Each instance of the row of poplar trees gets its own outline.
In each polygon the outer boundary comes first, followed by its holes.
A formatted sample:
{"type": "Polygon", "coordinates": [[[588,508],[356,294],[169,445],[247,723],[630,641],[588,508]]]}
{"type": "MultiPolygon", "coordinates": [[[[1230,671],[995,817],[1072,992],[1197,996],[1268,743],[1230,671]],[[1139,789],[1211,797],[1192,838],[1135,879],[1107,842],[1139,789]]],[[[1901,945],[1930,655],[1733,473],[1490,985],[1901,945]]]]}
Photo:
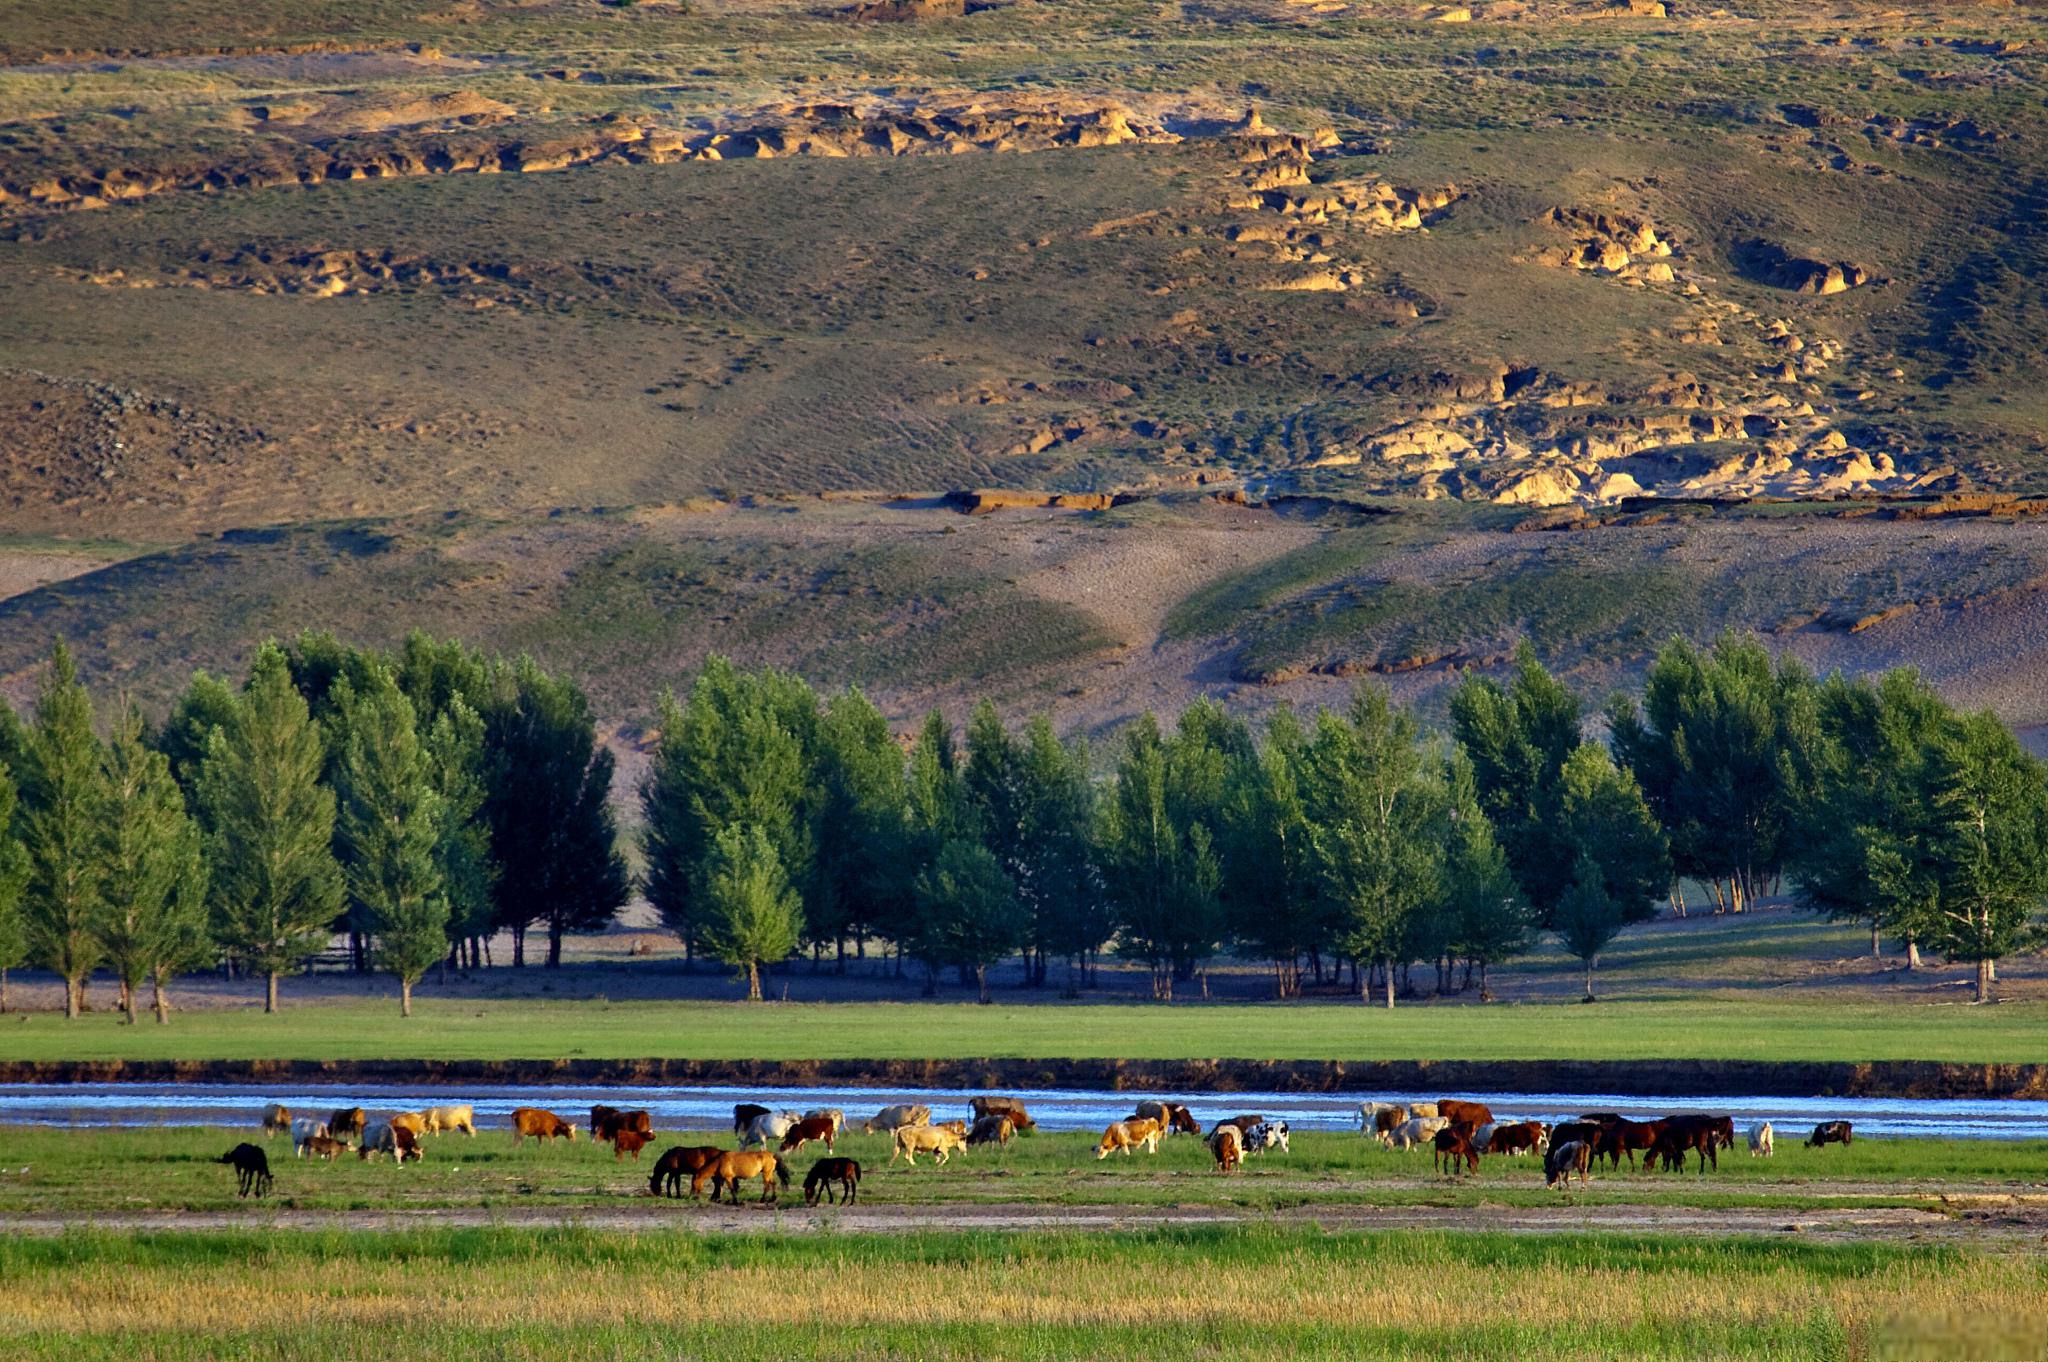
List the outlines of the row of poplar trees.
{"type": "Polygon", "coordinates": [[[407,1016],[414,984],[439,961],[477,961],[484,938],[509,930],[518,964],[534,926],[546,929],[549,964],[559,964],[563,933],[604,925],[627,898],[629,884],[608,799],[613,767],[581,690],[524,659],[507,662],[417,634],[390,656],[309,633],[288,646],[265,643],[239,687],[201,671],[157,729],[126,703],[102,715],[61,643],[52,655],[27,718],[0,703],[0,1010],[6,1007],[6,970],[32,962],[63,978],[68,1016],[79,1016],[94,972],[111,970],[131,1022],[143,983],[150,983],[158,1021],[168,1020],[167,981],[180,972],[222,963],[266,980],[266,1011],[277,1010],[280,980],[347,933],[358,961],[395,975],[407,1016]]]}
{"type": "Polygon", "coordinates": [[[797,677],[710,660],[687,695],[662,701],[660,749],[642,790],[647,895],[684,943],[743,969],[758,999],[761,969],[807,946],[839,956],[880,939],[923,970],[929,992],[947,967],[986,983],[989,966],[1021,952],[1030,984],[1064,960],[1070,991],[1104,947],[1150,966],[1156,996],[1169,999],[1222,953],[1270,961],[1281,997],[1348,966],[1358,991],[1392,1005],[1415,964],[1434,966],[1438,992],[1465,988],[1548,933],[1584,964],[1589,999],[1599,956],[1625,927],[1687,904],[1685,886],[1735,913],[1786,884],[1808,905],[1904,943],[1914,965],[1923,946],[1978,966],[1979,997],[1989,1000],[1998,958],[2040,942],[2036,916],[2048,891],[2048,774],[1993,715],[1957,713],[1913,672],[1819,679],[1750,638],[1727,636],[1708,649],[1675,640],[1654,661],[1641,694],[1610,701],[1599,738],[1585,703],[1524,650],[1504,680],[1470,676],[1450,698],[1448,732],[1433,734],[1371,684],[1343,711],[1277,712],[1258,730],[1208,700],[1187,708],[1169,731],[1147,714],[1118,735],[1109,779],[1093,780],[1087,746],[1060,740],[1042,716],[1015,733],[984,703],[959,737],[934,713],[905,753],[877,708],[852,688],[823,700],[797,677]]]}

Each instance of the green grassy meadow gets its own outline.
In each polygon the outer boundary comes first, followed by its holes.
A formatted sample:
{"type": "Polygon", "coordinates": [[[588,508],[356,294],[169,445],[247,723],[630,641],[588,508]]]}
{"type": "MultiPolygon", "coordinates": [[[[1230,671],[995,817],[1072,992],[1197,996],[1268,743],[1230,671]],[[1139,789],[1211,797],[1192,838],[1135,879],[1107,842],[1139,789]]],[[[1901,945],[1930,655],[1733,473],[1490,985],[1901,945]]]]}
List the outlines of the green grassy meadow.
{"type": "Polygon", "coordinates": [[[639,1058],[791,1060],[960,1058],[1390,1060],[1645,1060],[1714,1057],[1785,1062],[1919,1060],[1967,1063],[2037,1063],[2048,1050],[2048,1003],[2010,1003],[1990,1008],[1901,1005],[1877,1001],[1682,999],[1636,1002],[1378,1009],[1358,1004],[1256,1005],[858,1003],[745,1005],[697,1002],[416,1001],[414,1018],[401,1019],[394,1002],[336,1001],[293,1006],[287,985],[284,1010],[272,1017],[250,1010],[181,1013],[168,1026],[124,1025],[110,1012],[70,1021],[47,1013],[0,1021],[0,1060],[108,1060],[628,1059],[639,1058]]]}
{"type": "Polygon", "coordinates": [[[402,1233],[77,1235],[0,1243],[0,1317],[11,1355],[25,1359],[317,1359],[388,1354],[397,1339],[409,1355],[535,1359],[627,1358],[824,1359],[964,1356],[1044,1359],[1158,1354],[1360,1359],[1459,1358],[2019,1359],[2036,1357],[2048,1325],[2048,1279],[2040,1262],[1953,1250],[1738,1239],[1683,1241],[1585,1235],[1533,1241],[1483,1234],[1325,1234],[1311,1227],[1271,1227],[1007,1236],[941,1232],[880,1238],[838,1235],[799,1239],[492,1229],[402,1233]]]}

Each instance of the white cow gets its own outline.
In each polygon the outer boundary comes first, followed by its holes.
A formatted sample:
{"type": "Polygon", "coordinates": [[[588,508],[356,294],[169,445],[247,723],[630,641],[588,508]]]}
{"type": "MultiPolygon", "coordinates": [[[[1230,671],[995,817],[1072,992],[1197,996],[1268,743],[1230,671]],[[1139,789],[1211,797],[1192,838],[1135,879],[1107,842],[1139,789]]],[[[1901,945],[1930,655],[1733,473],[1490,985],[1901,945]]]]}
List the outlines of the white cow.
{"type": "Polygon", "coordinates": [[[804,1118],[797,1112],[785,1110],[755,1116],[741,1133],[739,1143],[742,1148],[758,1145],[765,1146],[771,1142],[779,1143],[789,1130],[804,1118]]]}
{"type": "Polygon", "coordinates": [[[1750,1156],[1755,1157],[1771,1157],[1774,1152],[1774,1132],[1771,1123],[1764,1122],[1750,1128],[1747,1134],[1750,1156]]]}
{"type": "Polygon", "coordinates": [[[1409,1104],[1410,1117],[1432,1119],[1439,1117],[1439,1110],[1437,1102],[1414,1102],[1409,1104]]]}
{"type": "Polygon", "coordinates": [[[1368,1135],[1376,1133],[1379,1116],[1383,1113],[1398,1114],[1398,1119],[1394,1123],[1407,1119],[1410,1114],[1406,1106],[1396,1103],[1370,1101],[1360,1103],[1358,1109],[1360,1131],[1368,1135]]]}
{"type": "Polygon", "coordinates": [[[1395,1129],[1380,1136],[1383,1145],[1389,1149],[1410,1150],[1432,1141],[1437,1133],[1448,1127],[1450,1123],[1442,1117],[1412,1117],[1395,1129]]]}
{"type": "Polygon", "coordinates": [[[290,1132],[295,1156],[304,1158],[308,1141],[316,1137],[326,1137],[329,1133],[328,1123],[310,1118],[296,1118],[291,1121],[290,1132]]]}

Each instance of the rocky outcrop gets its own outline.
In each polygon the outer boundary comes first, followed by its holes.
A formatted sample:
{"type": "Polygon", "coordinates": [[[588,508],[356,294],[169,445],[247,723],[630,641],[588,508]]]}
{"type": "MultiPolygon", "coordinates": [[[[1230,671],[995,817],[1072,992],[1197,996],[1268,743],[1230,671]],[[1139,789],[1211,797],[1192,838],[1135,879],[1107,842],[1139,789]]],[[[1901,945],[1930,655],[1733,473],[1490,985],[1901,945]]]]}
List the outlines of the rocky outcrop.
{"type": "Polygon", "coordinates": [[[953,490],[945,494],[944,502],[965,515],[980,516],[1007,509],[1032,509],[1051,508],[1075,510],[1103,510],[1141,498],[1131,493],[1049,492],[1010,489],[953,490]]]}
{"type": "Polygon", "coordinates": [[[1852,261],[1829,261],[1800,256],[1775,243],[1758,237],[1740,244],[1735,252],[1738,262],[1751,277],[1774,287],[1820,296],[1833,295],[1871,283],[1873,277],[1870,268],[1852,261]]]}

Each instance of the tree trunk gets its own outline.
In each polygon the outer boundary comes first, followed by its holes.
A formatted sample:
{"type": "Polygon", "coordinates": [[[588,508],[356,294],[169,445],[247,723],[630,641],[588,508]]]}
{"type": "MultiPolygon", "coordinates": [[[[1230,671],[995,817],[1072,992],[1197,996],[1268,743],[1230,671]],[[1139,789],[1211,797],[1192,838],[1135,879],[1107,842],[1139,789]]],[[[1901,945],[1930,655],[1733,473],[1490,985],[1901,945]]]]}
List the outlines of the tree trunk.
{"type": "Polygon", "coordinates": [[[1875,958],[1881,958],[1881,937],[1879,924],[1873,921],[1870,928],[1871,955],[1875,958]]]}
{"type": "Polygon", "coordinates": [[[401,978],[401,1018],[410,1018],[412,1014],[412,991],[413,985],[410,980],[401,978]]]}
{"type": "Polygon", "coordinates": [[[153,993],[153,1005],[158,1025],[167,1025],[169,1018],[169,1002],[163,974],[160,970],[152,975],[153,993]]]}
{"type": "Polygon", "coordinates": [[[1993,981],[1992,962],[1988,959],[1977,961],[1976,994],[1976,1002],[1981,1004],[1993,1002],[1991,987],[1993,981]]]}
{"type": "Polygon", "coordinates": [[[759,962],[751,959],[748,962],[748,1000],[752,1002],[761,1002],[763,997],[760,982],[759,962]]]}
{"type": "Polygon", "coordinates": [[[975,975],[979,989],[979,1000],[981,1004],[987,1005],[991,1002],[987,981],[987,966],[978,964],[975,969],[975,975]]]}
{"type": "Polygon", "coordinates": [[[133,1025],[137,1023],[136,988],[124,979],[121,985],[121,999],[125,1025],[133,1025]]]}
{"type": "Polygon", "coordinates": [[[1488,962],[1482,959],[1479,963],[1479,998],[1482,1003],[1489,1003],[1494,1001],[1494,997],[1490,989],[1488,974],[1488,962]]]}
{"type": "Polygon", "coordinates": [[[1922,961],[1917,940],[1910,936],[1906,939],[1907,955],[1907,970],[1918,970],[1922,968],[1922,961]]]}
{"type": "Polygon", "coordinates": [[[1586,962],[1584,1002],[1591,1002],[1595,1000],[1594,985],[1594,974],[1596,966],[1597,958],[1589,958],[1586,962]]]}
{"type": "Polygon", "coordinates": [[[1994,984],[1997,980],[1997,963],[1996,959],[1990,959],[1985,962],[1988,977],[1994,984]]]}
{"type": "Polygon", "coordinates": [[[9,1011],[8,988],[8,971],[4,968],[0,968],[0,1014],[9,1011]]]}
{"type": "Polygon", "coordinates": [[[1385,988],[1385,1008],[1392,1011],[1395,1007],[1395,982],[1393,962],[1389,959],[1383,962],[1382,966],[1385,988]]]}
{"type": "Polygon", "coordinates": [[[74,978],[66,978],[66,1019],[75,1019],[81,1015],[83,1004],[83,989],[81,980],[74,978]]]}
{"type": "Polygon", "coordinates": [[[526,929],[523,925],[513,929],[513,955],[512,964],[514,968],[523,968],[525,964],[524,946],[526,929]]]}
{"type": "Polygon", "coordinates": [[[549,948],[546,966],[551,969],[560,969],[563,933],[561,921],[553,918],[549,924],[549,948]]]}
{"type": "Polygon", "coordinates": [[[273,969],[270,973],[270,985],[264,990],[263,999],[263,1011],[268,1012],[277,1012],[277,971],[273,969]]]}

